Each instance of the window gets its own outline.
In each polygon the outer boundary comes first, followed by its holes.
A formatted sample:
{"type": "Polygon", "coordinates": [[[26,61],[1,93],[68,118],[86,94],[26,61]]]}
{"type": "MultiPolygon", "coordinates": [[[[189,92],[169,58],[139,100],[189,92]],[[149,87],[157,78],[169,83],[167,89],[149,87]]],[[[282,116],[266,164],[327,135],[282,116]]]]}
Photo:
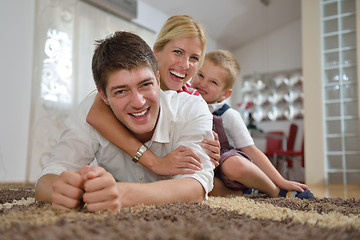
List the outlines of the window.
{"type": "Polygon", "coordinates": [[[359,184],[360,180],[360,153],[359,148],[360,144],[359,129],[358,96],[358,84],[356,54],[357,45],[356,44],[356,11],[355,0],[322,0],[322,44],[323,70],[325,134],[325,145],[327,184],[359,184]]]}

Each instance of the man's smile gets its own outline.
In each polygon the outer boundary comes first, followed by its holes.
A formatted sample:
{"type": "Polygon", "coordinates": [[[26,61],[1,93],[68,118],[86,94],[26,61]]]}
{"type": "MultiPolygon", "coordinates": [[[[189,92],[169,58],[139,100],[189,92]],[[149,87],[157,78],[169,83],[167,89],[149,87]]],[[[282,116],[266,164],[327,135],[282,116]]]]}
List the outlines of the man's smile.
{"type": "Polygon", "coordinates": [[[148,108],[140,112],[136,113],[129,113],[130,115],[136,118],[144,117],[149,111],[150,108],[148,108]]]}

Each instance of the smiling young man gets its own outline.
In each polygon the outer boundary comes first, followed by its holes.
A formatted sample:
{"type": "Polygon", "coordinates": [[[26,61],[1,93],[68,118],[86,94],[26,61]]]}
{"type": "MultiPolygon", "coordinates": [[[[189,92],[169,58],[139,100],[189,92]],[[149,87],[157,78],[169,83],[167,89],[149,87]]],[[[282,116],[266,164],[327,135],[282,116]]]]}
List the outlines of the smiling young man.
{"type": "Polygon", "coordinates": [[[35,195],[36,199],[52,202],[54,208],[65,209],[80,208],[84,202],[89,211],[108,210],[118,211],[121,207],[133,206],[139,204],[157,204],[171,202],[199,202],[206,198],[213,185],[213,172],[214,166],[200,145],[203,139],[209,139],[213,138],[212,129],[212,116],[202,98],[170,91],[164,92],[160,90],[158,75],[157,62],[150,47],[137,35],[126,32],[117,32],[110,37],[98,42],[93,58],[92,67],[94,80],[104,102],[108,104],[120,122],[129,129],[132,134],[144,144],[134,156],[130,156],[117,148],[86,122],[88,112],[95,98],[95,94],[89,96],[77,107],[65,122],[65,129],[58,144],[54,149],[49,160],[45,165],[37,181],[35,195]],[[140,164],[138,160],[147,148],[162,157],[174,150],[182,151],[184,147],[189,148],[196,153],[201,160],[202,169],[192,174],[169,176],[171,177],[158,176],[140,164]],[[97,165],[89,165],[96,159],[97,165]]]}

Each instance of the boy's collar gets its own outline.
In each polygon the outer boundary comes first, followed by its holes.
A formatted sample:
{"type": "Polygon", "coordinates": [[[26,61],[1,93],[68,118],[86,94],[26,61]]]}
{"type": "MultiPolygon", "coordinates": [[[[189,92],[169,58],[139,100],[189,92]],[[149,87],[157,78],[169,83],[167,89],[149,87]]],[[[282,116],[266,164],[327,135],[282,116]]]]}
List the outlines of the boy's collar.
{"type": "Polygon", "coordinates": [[[208,104],[209,109],[211,113],[212,113],[222,107],[222,106],[227,102],[223,101],[219,103],[208,104]]]}

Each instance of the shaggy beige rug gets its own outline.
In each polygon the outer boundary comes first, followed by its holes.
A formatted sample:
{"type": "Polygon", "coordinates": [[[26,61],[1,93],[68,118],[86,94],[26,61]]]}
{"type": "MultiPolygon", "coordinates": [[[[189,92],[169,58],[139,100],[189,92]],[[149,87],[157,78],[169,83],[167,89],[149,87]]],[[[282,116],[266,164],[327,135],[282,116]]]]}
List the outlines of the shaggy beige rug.
{"type": "Polygon", "coordinates": [[[148,206],[141,206],[123,209],[117,214],[106,212],[89,213],[85,210],[59,211],[52,210],[50,204],[42,202],[35,202],[33,184],[1,184],[0,189],[0,239],[97,239],[238,239],[356,239],[360,239],[360,200],[350,199],[345,200],[336,198],[316,198],[312,200],[307,200],[276,198],[268,198],[264,196],[211,197],[201,204],[192,204],[178,203],[148,206]]]}

